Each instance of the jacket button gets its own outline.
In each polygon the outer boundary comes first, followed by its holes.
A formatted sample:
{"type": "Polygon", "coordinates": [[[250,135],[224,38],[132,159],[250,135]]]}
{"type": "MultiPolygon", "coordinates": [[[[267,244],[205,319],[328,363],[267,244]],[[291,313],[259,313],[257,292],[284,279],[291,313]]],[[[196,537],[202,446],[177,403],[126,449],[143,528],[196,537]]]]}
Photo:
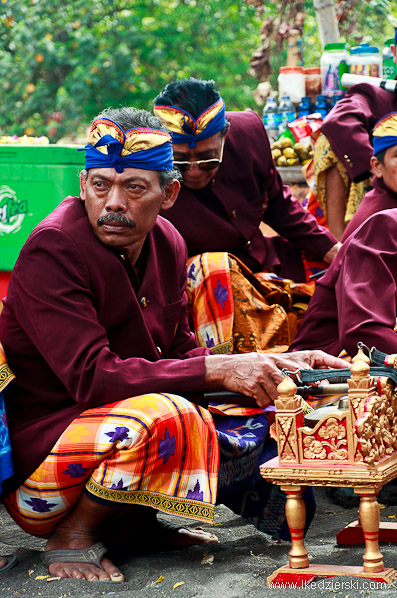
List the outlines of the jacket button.
{"type": "Polygon", "coordinates": [[[142,297],[140,301],[143,308],[146,308],[148,304],[147,298],[146,297],[142,297]]]}
{"type": "Polygon", "coordinates": [[[235,209],[233,209],[231,213],[231,216],[234,220],[237,216],[237,210],[235,209]]]}

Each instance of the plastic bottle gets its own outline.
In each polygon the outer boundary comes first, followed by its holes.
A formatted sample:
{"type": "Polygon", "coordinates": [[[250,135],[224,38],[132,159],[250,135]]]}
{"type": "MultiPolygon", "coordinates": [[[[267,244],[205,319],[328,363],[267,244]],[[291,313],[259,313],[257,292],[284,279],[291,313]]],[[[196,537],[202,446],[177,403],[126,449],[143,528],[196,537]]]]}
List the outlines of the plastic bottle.
{"type": "Polygon", "coordinates": [[[279,97],[280,101],[284,95],[289,95],[292,102],[297,105],[305,95],[305,80],[304,69],[301,67],[288,67],[280,67],[279,71],[278,80],[279,97]]]}
{"type": "Polygon", "coordinates": [[[331,99],[330,105],[329,107],[329,111],[332,109],[337,102],[339,100],[343,98],[345,92],[342,90],[337,91],[339,92],[335,92],[335,93],[331,99]]]}
{"type": "Polygon", "coordinates": [[[279,127],[279,135],[285,132],[287,128],[288,122],[292,122],[296,117],[296,112],[294,104],[292,103],[289,95],[283,95],[279,105],[280,122],[279,127]]]}
{"type": "Polygon", "coordinates": [[[358,46],[352,47],[350,51],[349,63],[350,67],[350,73],[355,74],[374,77],[382,77],[383,70],[382,65],[382,56],[380,55],[379,48],[374,46],[371,46],[367,43],[362,43],[358,46]]]}
{"type": "Polygon", "coordinates": [[[314,112],[320,113],[323,119],[324,119],[328,112],[327,99],[328,98],[324,95],[317,95],[314,110],[314,112]]]}
{"type": "Polygon", "coordinates": [[[262,114],[263,118],[263,122],[270,141],[271,143],[276,140],[279,134],[278,130],[280,122],[280,116],[276,98],[274,97],[268,97],[262,114]]]}
{"type": "Polygon", "coordinates": [[[299,103],[298,111],[298,115],[297,113],[298,118],[302,116],[305,116],[312,113],[311,104],[311,98],[308,96],[304,96],[306,97],[303,97],[300,104],[299,103]]]}
{"type": "Polygon", "coordinates": [[[385,41],[385,47],[382,52],[382,61],[383,75],[382,75],[384,79],[394,79],[397,74],[397,66],[394,62],[392,53],[390,47],[391,44],[394,44],[394,39],[392,38],[385,41]]]}
{"type": "Polygon", "coordinates": [[[328,97],[332,97],[335,91],[339,90],[340,84],[340,63],[348,63],[349,59],[349,54],[346,48],[346,43],[333,43],[331,44],[326,44],[320,60],[320,64],[322,81],[322,93],[328,97]]]}

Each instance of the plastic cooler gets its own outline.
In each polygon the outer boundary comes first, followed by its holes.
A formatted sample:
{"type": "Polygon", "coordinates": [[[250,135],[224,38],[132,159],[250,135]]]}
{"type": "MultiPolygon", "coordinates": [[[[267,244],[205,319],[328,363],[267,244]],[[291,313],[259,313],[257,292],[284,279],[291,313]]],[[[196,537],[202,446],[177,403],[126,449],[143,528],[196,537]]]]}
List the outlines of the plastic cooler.
{"type": "Polygon", "coordinates": [[[84,166],[84,152],[77,151],[77,146],[63,145],[37,145],[5,144],[0,146],[0,299],[4,296],[11,271],[22,247],[28,236],[35,226],[55,208],[66,195],[79,195],[79,172],[84,166]]]}

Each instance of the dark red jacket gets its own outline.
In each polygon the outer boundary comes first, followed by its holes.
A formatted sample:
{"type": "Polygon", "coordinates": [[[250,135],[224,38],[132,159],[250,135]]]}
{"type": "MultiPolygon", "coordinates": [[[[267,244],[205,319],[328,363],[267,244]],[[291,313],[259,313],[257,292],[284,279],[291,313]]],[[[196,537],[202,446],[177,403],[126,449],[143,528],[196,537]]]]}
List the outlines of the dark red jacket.
{"type": "Polygon", "coordinates": [[[0,321],[0,336],[11,368],[17,378],[6,389],[5,396],[17,482],[22,483],[47,456],[57,439],[73,419],[86,409],[148,392],[174,392],[184,394],[202,390],[204,382],[204,356],[211,351],[197,347],[188,325],[186,309],[186,248],[182,238],[170,223],[160,217],[145,241],[146,264],[140,285],[133,272],[117,254],[97,240],[92,231],[82,203],[78,197],[68,197],[32,232],[21,252],[12,274],[0,321]]]}

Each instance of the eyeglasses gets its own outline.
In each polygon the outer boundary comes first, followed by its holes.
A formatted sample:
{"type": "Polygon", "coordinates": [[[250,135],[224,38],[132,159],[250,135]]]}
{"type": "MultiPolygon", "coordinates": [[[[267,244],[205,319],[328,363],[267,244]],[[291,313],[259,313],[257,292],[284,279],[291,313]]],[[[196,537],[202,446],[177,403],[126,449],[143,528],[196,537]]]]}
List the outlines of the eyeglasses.
{"type": "Polygon", "coordinates": [[[193,161],[174,161],[174,165],[182,174],[190,170],[194,164],[201,170],[205,171],[212,170],[218,167],[222,162],[223,156],[224,142],[225,138],[223,136],[222,140],[221,151],[219,159],[212,159],[193,161]]]}

